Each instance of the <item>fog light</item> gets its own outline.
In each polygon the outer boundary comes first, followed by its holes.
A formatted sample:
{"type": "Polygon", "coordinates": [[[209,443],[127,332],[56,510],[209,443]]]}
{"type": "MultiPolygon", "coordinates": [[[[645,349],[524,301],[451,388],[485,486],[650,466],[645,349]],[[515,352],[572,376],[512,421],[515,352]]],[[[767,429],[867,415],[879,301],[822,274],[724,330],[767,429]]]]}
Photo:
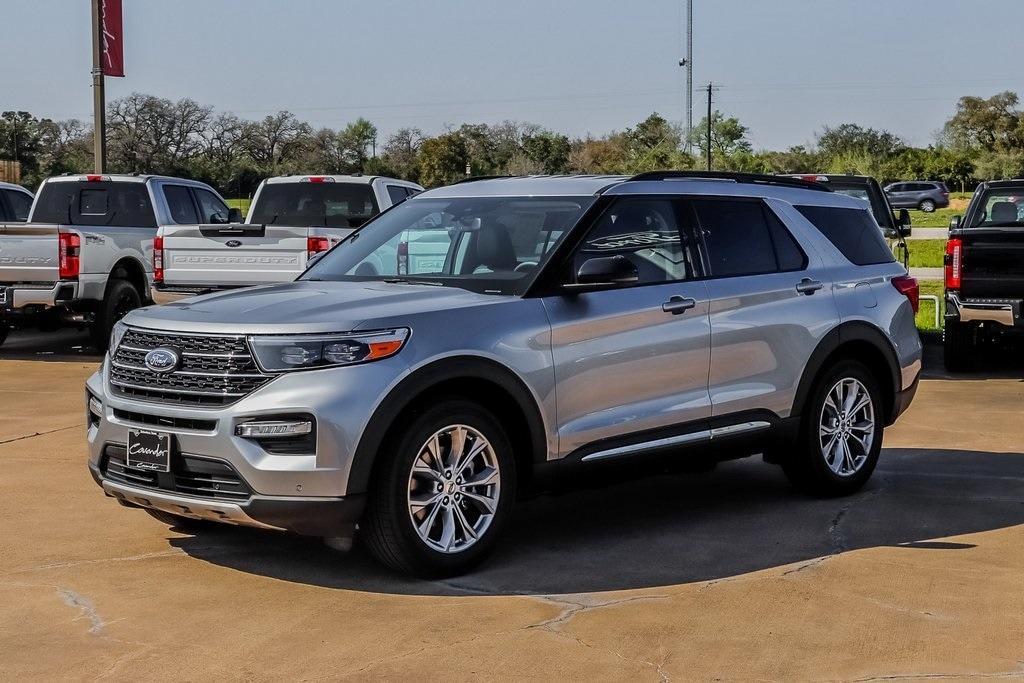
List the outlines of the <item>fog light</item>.
{"type": "Polygon", "coordinates": [[[312,421],[267,421],[265,422],[248,422],[237,425],[235,431],[235,435],[246,438],[281,438],[312,433],[312,421]]]}
{"type": "Polygon", "coordinates": [[[102,403],[96,398],[90,395],[88,402],[88,408],[91,414],[98,418],[102,418],[102,403]]]}

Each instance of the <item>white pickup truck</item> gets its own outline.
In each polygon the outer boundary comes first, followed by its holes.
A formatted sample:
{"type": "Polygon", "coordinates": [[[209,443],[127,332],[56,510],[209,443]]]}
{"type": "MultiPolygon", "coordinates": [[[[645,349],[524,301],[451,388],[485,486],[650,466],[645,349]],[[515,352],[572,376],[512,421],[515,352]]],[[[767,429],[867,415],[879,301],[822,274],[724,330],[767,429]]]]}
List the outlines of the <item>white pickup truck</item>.
{"type": "Polygon", "coordinates": [[[153,243],[160,226],[185,221],[219,223],[241,220],[240,212],[228,208],[222,198],[209,186],[195,181],[160,176],[87,174],[55,177],[43,181],[25,222],[0,223],[0,344],[12,327],[34,327],[49,331],[64,325],[87,326],[97,347],[105,350],[112,325],[130,310],[152,301],[153,243]],[[187,203],[191,210],[182,214],[180,207],[187,203]]]}
{"type": "Polygon", "coordinates": [[[263,181],[254,196],[245,224],[213,225],[165,225],[160,228],[154,248],[156,303],[166,303],[203,292],[293,280],[305,270],[309,259],[335,245],[375,215],[424,190],[414,183],[386,177],[350,175],[275,176],[263,181]]]}

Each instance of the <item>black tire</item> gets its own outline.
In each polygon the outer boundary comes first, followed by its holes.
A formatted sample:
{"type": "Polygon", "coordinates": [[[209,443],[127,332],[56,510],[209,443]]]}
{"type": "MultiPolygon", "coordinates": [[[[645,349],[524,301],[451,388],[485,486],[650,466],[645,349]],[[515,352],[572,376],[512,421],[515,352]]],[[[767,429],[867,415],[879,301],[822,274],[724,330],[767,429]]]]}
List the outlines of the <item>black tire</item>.
{"type": "Polygon", "coordinates": [[[104,299],[101,303],[89,330],[92,342],[96,349],[101,352],[106,351],[113,325],[130,311],[140,307],[142,303],[142,297],[136,288],[130,283],[124,280],[112,280],[108,286],[104,299]]]}
{"type": "MultiPolygon", "coordinates": [[[[396,571],[425,578],[437,578],[462,574],[476,566],[491,553],[509,520],[514,500],[516,480],[515,461],[509,440],[495,416],[475,403],[460,398],[437,401],[396,430],[395,438],[388,441],[378,455],[378,467],[371,485],[367,511],[362,526],[362,536],[372,554],[383,564],[396,571]],[[446,553],[430,547],[415,530],[408,500],[412,468],[429,439],[441,430],[456,425],[463,425],[476,431],[490,443],[490,451],[498,466],[498,494],[495,510],[489,524],[472,544],[460,551],[446,553]]],[[[460,506],[464,511],[469,499],[464,499],[460,506]]]]}
{"type": "Polygon", "coordinates": [[[10,328],[6,326],[0,325],[0,346],[2,346],[9,334],[10,328]]]}
{"type": "Polygon", "coordinates": [[[968,370],[975,355],[974,350],[974,340],[972,328],[960,322],[952,320],[947,320],[943,332],[944,356],[944,366],[948,372],[960,372],[968,370]]]}
{"type": "Polygon", "coordinates": [[[929,199],[926,199],[921,201],[918,208],[923,212],[928,213],[933,213],[936,209],[936,205],[934,201],[929,199]]]}
{"type": "Polygon", "coordinates": [[[208,528],[215,522],[172,514],[161,510],[149,508],[142,508],[151,516],[169,526],[184,531],[196,531],[208,528]]]}
{"type": "Polygon", "coordinates": [[[881,447],[884,429],[884,404],[878,382],[866,367],[859,362],[846,360],[840,362],[825,372],[816,383],[809,397],[801,422],[800,433],[791,453],[782,460],[783,469],[793,485],[806,493],[821,497],[832,497],[852,494],[861,488],[869,479],[877,463],[881,447]],[[826,400],[840,380],[857,380],[870,398],[873,417],[870,446],[865,453],[857,452],[865,458],[853,472],[843,474],[838,473],[830,467],[819,436],[819,429],[825,409],[826,400]]]}

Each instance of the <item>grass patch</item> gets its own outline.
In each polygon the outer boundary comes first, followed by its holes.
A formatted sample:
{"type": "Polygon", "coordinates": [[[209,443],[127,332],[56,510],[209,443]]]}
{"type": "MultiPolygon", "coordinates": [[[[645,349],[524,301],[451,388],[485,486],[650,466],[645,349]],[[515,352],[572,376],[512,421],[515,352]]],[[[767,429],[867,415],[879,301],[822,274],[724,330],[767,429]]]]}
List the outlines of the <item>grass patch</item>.
{"type": "Polygon", "coordinates": [[[945,253],[945,240],[908,240],[907,242],[910,252],[909,267],[942,267],[945,253]]]}
{"type": "Polygon", "coordinates": [[[229,208],[238,208],[244,216],[247,215],[251,200],[247,198],[236,198],[234,199],[227,199],[226,201],[229,208]]]}
{"type": "Polygon", "coordinates": [[[911,222],[912,228],[948,228],[950,218],[956,215],[962,215],[964,210],[960,209],[947,208],[945,209],[938,209],[931,213],[927,213],[917,210],[911,210],[911,222]]]}
{"type": "MultiPolygon", "coordinates": [[[[916,324],[919,330],[924,331],[936,331],[941,328],[935,328],[934,311],[934,303],[931,301],[921,300],[919,311],[916,317],[916,324]]],[[[919,281],[920,291],[920,295],[933,295],[939,297],[940,317],[940,326],[944,313],[944,284],[940,281],[919,281]]]]}

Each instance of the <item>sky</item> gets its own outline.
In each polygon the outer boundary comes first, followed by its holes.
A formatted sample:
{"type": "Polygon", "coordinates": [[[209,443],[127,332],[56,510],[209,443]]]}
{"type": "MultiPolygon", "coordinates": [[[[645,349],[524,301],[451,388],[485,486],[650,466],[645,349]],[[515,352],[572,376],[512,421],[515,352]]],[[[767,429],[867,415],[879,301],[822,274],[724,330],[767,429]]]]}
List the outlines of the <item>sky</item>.
{"type": "MultiPolygon", "coordinates": [[[[248,119],[285,109],[316,126],[340,127],[361,115],[378,125],[381,140],[398,128],[412,126],[434,135],[452,124],[527,121],[573,135],[602,134],[634,125],[653,111],[679,123],[685,117],[685,74],[677,62],[685,53],[685,0],[221,0],[124,0],[126,79],[107,78],[107,100],[138,91],[173,99],[186,97],[248,119]]],[[[1021,55],[1024,0],[694,0],[694,89],[713,81],[717,87],[714,107],[743,121],[756,150],[811,143],[823,126],[849,122],[891,130],[913,145],[929,145],[962,94],[986,96],[1008,89],[1024,94],[1024,60],[1021,55]]],[[[19,109],[55,119],[91,117],[90,0],[3,0],[4,40],[0,42],[0,110],[19,109]]],[[[694,93],[694,123],[707,109],[704,91],[694,93]]]]}

